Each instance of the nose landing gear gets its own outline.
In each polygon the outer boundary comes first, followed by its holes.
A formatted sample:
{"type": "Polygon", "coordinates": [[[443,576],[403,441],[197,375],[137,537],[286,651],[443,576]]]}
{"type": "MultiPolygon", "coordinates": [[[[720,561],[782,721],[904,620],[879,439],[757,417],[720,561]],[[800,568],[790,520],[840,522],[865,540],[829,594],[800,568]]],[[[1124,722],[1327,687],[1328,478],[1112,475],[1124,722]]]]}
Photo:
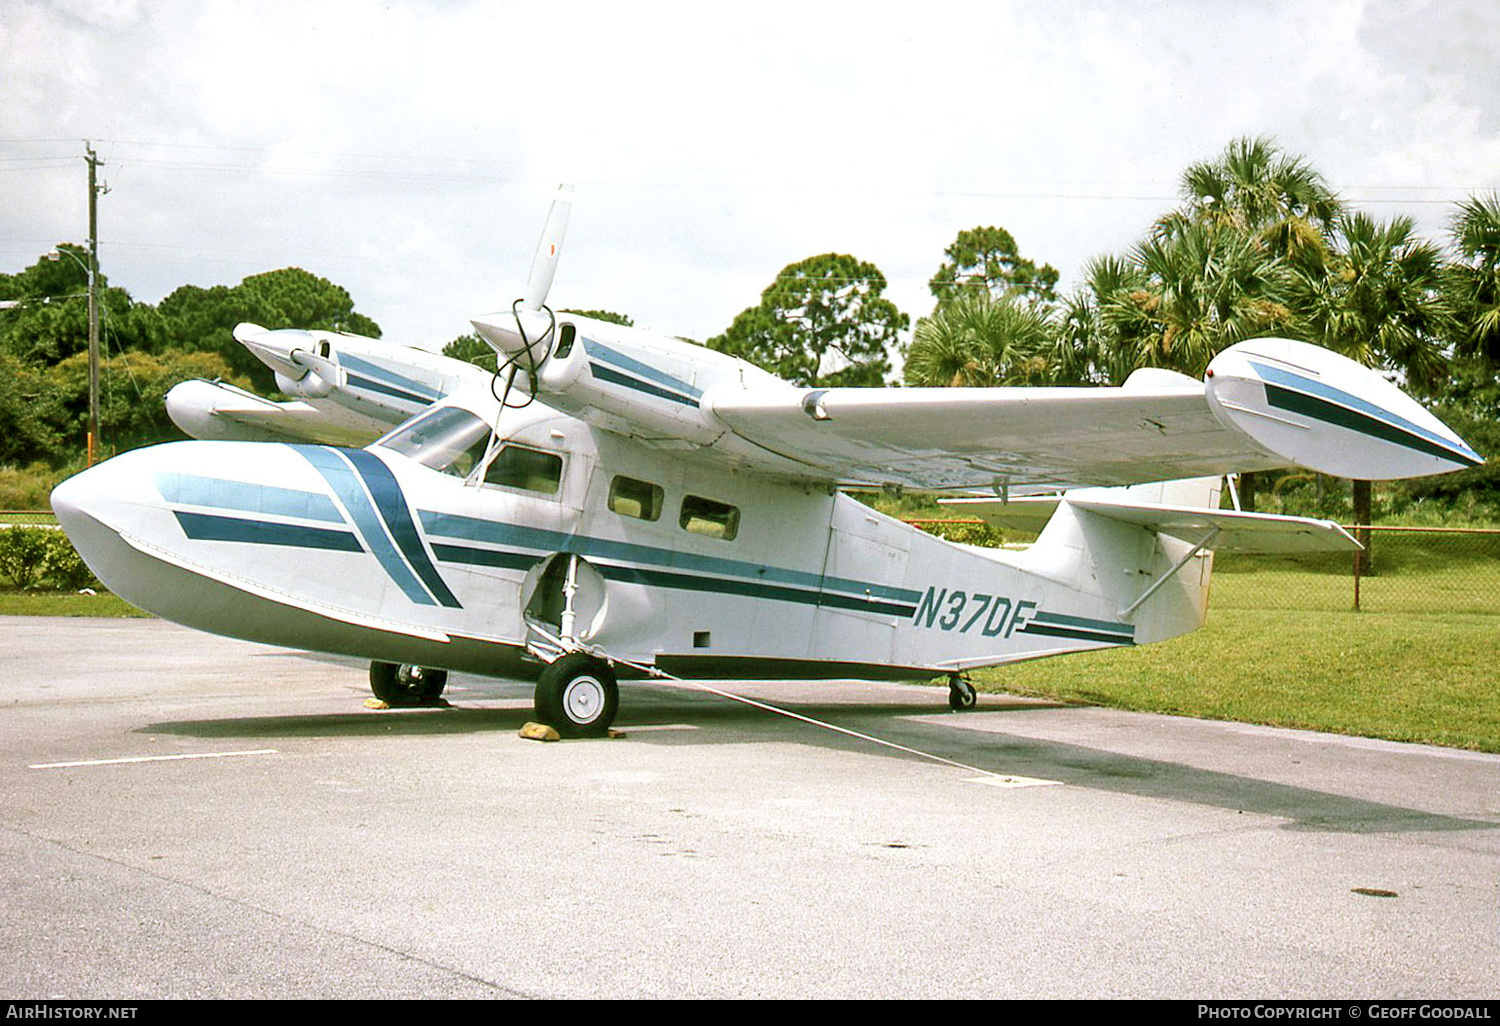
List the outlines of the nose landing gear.
{"type": "Polygon", "coordinates": [[[615,674],[605,662],[585,653],[573,652],[557,659],[543,670],[536,684],[534,702],[535,712],[539,720],[552,726],[565,738],[605,737],[618,709],[618,689],[615,674]]]}

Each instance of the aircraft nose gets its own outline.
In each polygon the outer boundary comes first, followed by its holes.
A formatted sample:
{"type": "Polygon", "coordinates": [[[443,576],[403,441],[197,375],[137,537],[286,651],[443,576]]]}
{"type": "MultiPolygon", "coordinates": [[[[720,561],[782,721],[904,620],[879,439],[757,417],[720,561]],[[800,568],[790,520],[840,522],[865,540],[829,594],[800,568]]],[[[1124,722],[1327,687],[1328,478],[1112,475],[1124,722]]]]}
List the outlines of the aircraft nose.
{"type": "Polygon", "coordinates": [[[159,499],[149,491],[149,473],[142,473],[145,464],[151,462],[150,450],[141,450],[116,457],[63,481],[51,492],[50,501],[59,523],[80,556],[100,580],[113,590],[124,550],[130,547],[120,534],[130,528],[133,509],[160,505],[159,499]]]}
{"type": "Polygon", "coordinates": [[[68,525],[78,523],[85,518],[107,517],[106,509],[120,496],[121,475],[119,461],[131,462],[129,453],[69,477],[55,487],[50,496],[51,506],[64,530],[71,534],[68,525]]]}

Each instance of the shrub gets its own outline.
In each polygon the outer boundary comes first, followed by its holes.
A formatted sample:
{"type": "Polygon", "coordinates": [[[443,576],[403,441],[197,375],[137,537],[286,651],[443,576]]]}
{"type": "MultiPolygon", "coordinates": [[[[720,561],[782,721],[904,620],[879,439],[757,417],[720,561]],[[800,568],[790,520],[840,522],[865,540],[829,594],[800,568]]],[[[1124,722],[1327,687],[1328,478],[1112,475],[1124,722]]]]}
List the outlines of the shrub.
{"type": "Polygon", "coordinates": [[[101,586],[89,568],[79,555],[64,532],[60,530],[49,530],[42,532],[46,535],[42,577],[58,590],[77,591],[84,588],[101,586]]]}
{"type": "Polygon", "coordinates": [[[82,466],[72,465],[62,468],[54,468],[45,463],[35,462],[24,467],[0,466],[0,510],[48,510],[51,491],[63,480],[80,470],[82,466]]]}
{"type": "Polygon", "coordinates": [[[98,586],[98,582],[62,531],[49,528],[14,526],[0,533],[0,573],[9,578],[15,586],[24,590],[34,590],[46,584],[57,590],[76,591],[86,587],[98,586]]]}
{"type": "Polygon", "coordinates": [[[19,588],[29,590],[39,584],[45,571],[46,558],[49,548],[46,529],[14,526],[0,533],[0,572],[7,576],[19,588]]]}

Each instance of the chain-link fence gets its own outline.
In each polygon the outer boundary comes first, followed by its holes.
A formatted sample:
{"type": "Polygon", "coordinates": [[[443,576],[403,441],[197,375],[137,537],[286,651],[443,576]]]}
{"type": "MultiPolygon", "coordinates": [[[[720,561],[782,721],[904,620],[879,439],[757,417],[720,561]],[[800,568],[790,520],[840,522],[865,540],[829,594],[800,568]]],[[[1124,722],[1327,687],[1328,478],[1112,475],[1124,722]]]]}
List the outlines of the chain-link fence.
{"type": "Polygon", "coordinates": [[[55,515],[51,511],[25,510],[0,510],[0,529],[11,526],[30,526],[53,527],[58,527],[55,515]]]}
{"type": "MultiPolygon", "coordinates": [[[[1500,529],[1423,528],[1388,526],[1346,528],[1368,547],[1361,553],[1287,555],[1218,553],[1215,558],[1213,606],[1217,608],[1255,608],[1322,611],[1358,609],[1380,612],[1500,614],[1500,529]]],[[[969,519],[913,519],[908,522],[953,541],[982,545],[998,545],[1000,536],[981,521],[969,519]]]]}
{"type": "Polygon", "coordinates": [[[1277,574],[1281,579],[1259,596],[1254,588],[1232,588],[1235,601],[1269,608],[1306,609],[1357,609],[1380,612],[1500,614],[1500,529],[1426,528],[1378,525],[1365,528],[1346,528],[1368,547],[1363,553],[1312,556],[1220,555],[1215,560],[1215,574],[1232,580],[1238,576],[1277,574]]]}

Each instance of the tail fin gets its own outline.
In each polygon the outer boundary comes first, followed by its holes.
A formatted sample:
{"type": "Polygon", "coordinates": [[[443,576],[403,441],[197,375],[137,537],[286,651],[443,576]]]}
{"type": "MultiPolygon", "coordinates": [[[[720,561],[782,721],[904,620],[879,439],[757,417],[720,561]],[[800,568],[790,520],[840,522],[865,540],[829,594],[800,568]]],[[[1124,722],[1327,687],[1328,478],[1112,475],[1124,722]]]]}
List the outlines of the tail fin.
{"type": "Polygon", "coordinates": [[[1218,478],[1200,478],[1114,488],[1077,489],[1047,499],[963,500],[953,504],[994,524],[1005,524],[1011,507],[1020,507],[1033,517],[1044,502],[1055,508],[1040,537],[1020,558],[1023,568],[1112,602],[1120,619],[1135,623],[1137,643],[1162,640],[1199,628],[1205,620],[1213,551],[1278,552],[1353,551],[1360,546],[1344,529],[1330,521],[1219,509],[1222,481],[1218,478]]]}

